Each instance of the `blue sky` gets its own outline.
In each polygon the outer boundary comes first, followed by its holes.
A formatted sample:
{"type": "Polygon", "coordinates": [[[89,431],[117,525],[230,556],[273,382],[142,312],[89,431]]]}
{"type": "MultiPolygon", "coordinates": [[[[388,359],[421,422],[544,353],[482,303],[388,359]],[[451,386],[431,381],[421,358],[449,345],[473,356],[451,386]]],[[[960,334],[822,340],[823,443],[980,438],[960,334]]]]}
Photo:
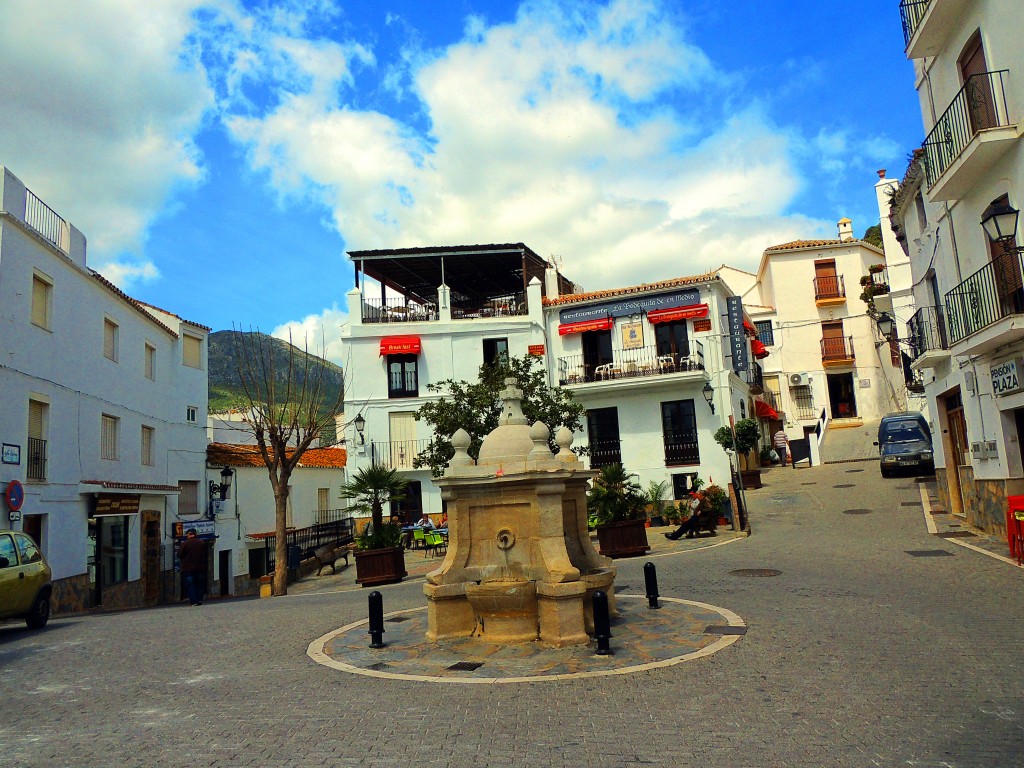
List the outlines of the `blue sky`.
{"type": "Polygon", "coordinates": [[[898,178],[923,134],[910,65],[904,57],[897,0],[862,2],[853,14],[833,3],[767,0],[757,3],[624,1],[594,2],[396,2],[179,0],[6,0],[0,6],[0,46],[7,70],[0,86],[0,162],[88,236],[89,262],[133,296],[219,330],[235,326],[327,340],[329,356],[341,359],[337,338],[353,276],[345,250],[522,240],[543,256],[557,256],[569,277],[591,290],[691,274],[722,263],[753,269],[766,246],[798,238],[835,237],[835,221],[848,215],[858,235],[879,219],[873,189],[879,167],[898,178]]]}

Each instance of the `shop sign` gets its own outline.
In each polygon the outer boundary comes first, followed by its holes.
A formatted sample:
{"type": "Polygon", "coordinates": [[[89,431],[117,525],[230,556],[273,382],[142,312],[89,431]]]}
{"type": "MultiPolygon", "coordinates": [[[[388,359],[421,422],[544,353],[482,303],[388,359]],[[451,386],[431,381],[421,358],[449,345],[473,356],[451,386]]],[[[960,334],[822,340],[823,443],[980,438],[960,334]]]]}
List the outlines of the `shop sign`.
{"type": "Polygon", "coordinates": [[[561,324],[568,324],[592,319],[608,317],[623,317],[640,314],[654,310],[693,305],[700,303],[700,289],[688,289],[659,295],[653,295],[613,302],[607,302],[576,309],[568,309],[560,311],[559,320],[561,324]]]}
{"type": "Polygon", "coordinates": [[[737,372],[747,371],[749,362],[748,345],[743,320],[743,313],[742,298],[735,296],[727,297],[727,312],[730,337],[730,345],[732,357],[732,369],[737,372]]]}
{"type": "Polygon", "coordinates": [[[1021,390],[1021,359],[1016,358],[993,366],[990,368],[993,394],[997,396],[1011,394],[1021,390]]]}
{"type": "Polygon", "coordinates": [[[528,345],[528,355],[534,356],[543,357],[545,353],[545,348],[544,344],[537,344],[533,345],[528,345]]]}
{"type": "Polygon", "coordinates": [[[101,494],[97,497],[94,516],[116,516],[137,514],[139,510],[140,496],[136,494],[121,495],[117,494],[101,494]]]}
{"type": "Polygon", "coordinates": [[[641,322],[631,322],[622,324],[622,349],[627,350],[641,348],[643,347],[643,331],[641,322]]]}
{"type": "Polygon", "coordinates": [[[712,324],[710,318],[705,318],[703,319],[697,319],[693,321],[693,328],[694,332],[708,332],[712,330],[712,324]]]}
{"type": "Polygon", "coordinates": [[[184,538],[187,531],[194,528],[198,537],[215,536],[215,521],[211,520],[197,520],[195,521],[178,521],[173,523],[173,534],[175,538],[184,538]]]}

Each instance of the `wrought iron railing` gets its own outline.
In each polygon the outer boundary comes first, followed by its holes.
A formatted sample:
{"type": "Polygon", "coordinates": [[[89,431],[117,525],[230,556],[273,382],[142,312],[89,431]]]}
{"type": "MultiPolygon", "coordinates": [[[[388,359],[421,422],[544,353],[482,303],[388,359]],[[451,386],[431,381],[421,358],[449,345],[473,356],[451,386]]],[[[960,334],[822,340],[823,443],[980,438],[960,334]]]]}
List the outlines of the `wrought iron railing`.
{"type": "MultiPolygon", "coordinates": [[[[314,550],[322,545],[329,544],[340,546],[354,541],[354,530],[355,520],[350,517],[304,528],[291,530],[286,533],[286,547],[298,546],[303,559],[311,557],[314,550]]],[[[266,573],[272,573],[276,566],[276,534],[270,534],[263,537],[266,565],[266,573]]]]}
{"type": "Polygon", "coordinates": [[[780,411],[780,398],[771,390],[766,388],[759,396],[762,400],[772,407],[775,411],[780,411]]]}
{"type": "Polygon", "coordinates": [[[901,0],[900,7],[900,12],[903,31],[905,42],[905,47],[909,47],[910,42],[924,17],[932,0],[901,0]]]}
{"type": "Polygon", "coordinates": [[[614,350],[612,362],[595,365],[586,360],[582,354],[565,356],[558,359],[559,380],[562,385],[601,381],[637,378],[693,371],[703,371],[705,367],[703,343],[691,340],[689,354],[661,353],[653,346],[627,350],[614,350]]]}
{"type": "Polygon", "coordinates": [[[392,441],[376,441],[371,444],[371,460],[375,464],[394,469],[414,469],[414,459],[426,449],[430,441],[426,438],[416,440],[392,441]]]}
{"type": "Polygon", "coordinates": [[[855,360],[855,356],[853,340],[853,335],[846,337],[826,337],[821,339],[821,353],[823,362],[855,360]]]}
{"type": "Polygon", "coordinates": [[[323,525],[350,518],[352,515],[352,510],[348,509],[327,509],[321,510],[319,509],[315,511],[316,525],[323,525]]]}
{"type": "Polygon", "coordinates": [[[1022,288],[1022,274],[1021,251],[1011,250],[993,258],[991,262],[977,271],[947,293],[945,297],[945,312],[950,345],[955,343],[1005,317],[1024,312],[1024,292],[1022,288]]]}
{"type": "Polygon", "coordinates": [[[599,469],[614,464],[622,464],[621,449],[621,442],[617,440],[612,441],[591,441],[589,445],[590,449],[590,467],[593,469],[599,469]]]}
{"type": "Polygon", "coordinates": [[[68,226],[65,220],[55,212],[31,191],[26,188],[25,209],[25,223],[37,232],[49,242],[63,251],[67,253],[67,236],[68,226]]]}
{"type": "Polygon", "coordinates": [[[814,291],[816,300],[829,299],[846,298],[844,276],[835,275],[833,276],[822,276],[813,278],[814,291]]]}
{"type": "Polygon", "coordinates": [[[45,481],[47,476],[47,440],[28,437],[27,440],[27,457],[26,476],[28,480],[41,481],[45,481]]]}
{"type": "Polygon", "coordinates": [[[794,405],[795,414],[798,419],[813,419],[817,418],[817,410],[814,404],[813,392],[810,386],[799,386],[790,388],[790,398],[794,405]]]}
{"type": "Polygon", "coordinates": [[[699,464],[700,460],[697,434],[696,429],[678,432],[672,432],[666,431],[663,436],[665,461],[667,465],[699,464]]]}
{"type": "Polygon", "coordinates": [[[362,323],[397,323],[434,321],[438,320],[437,304],[433,302],[421,303],[411,302],[402,296],[391,299],[364,299],[362,303],[362,323]]]}
{"type": "Polygon", "coordinates": [[[921,307],[911,318],[907,324],[910,360],[916,360],[927,351],[947,349],[948,345],[944,313],[940,307],[921,307]]]}
{"type": "Polygon", "coordinates": [[[747,370],[743,375],[746,382],[752,390],[763,390],[764,382],[764,377],[763,370],[760,364],[752,361],[747,370]]]}
{"type": "Polygon", "coordinates": [[[1009,70],[980,73],[970,77],[935,124],[924,143],[927,185],[931,187],[961,154],[971,140],[979,131],[1009,125],[1004,81],[1009,70]]]}
{"type": "Polygon", "coordinates": [[[482,304],[464,303],[453,299],[452,314],[452,319],[474,319],[499,317],[518,316],[527,315],[527,307],[525,294],[520,292],[501,297],[493,298],[482,304]]]}

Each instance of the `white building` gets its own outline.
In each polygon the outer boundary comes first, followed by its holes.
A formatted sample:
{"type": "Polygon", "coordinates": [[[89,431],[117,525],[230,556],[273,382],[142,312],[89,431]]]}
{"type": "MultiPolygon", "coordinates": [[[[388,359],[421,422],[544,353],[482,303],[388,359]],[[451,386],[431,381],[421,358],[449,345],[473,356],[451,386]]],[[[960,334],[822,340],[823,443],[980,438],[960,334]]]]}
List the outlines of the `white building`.
{"type": "Polygon", "coordinates": [[[1020,4],[1014,0],[977,0],[968,4],[946,0],[928,0],[901,5],[907,55],[913,62],[924,125],[925,141],[914,157],[892,206],[896,233],[910,257],[917,310],[906,329],[916,369],[921,372],[933,421],[939,494],[944,508],[965,513],[969,523],[994,533],[1005,530],[1005,497],[1024,492],[1024,390],[1020,374],[1024,365],[1024,283],[1015,218],[991,217],[991,212],[1018,210],[1024,197],[1024,150],[1021,143],[1024,76],[1024,57],[1019,44],[1020,4]],[[981,224],[1000,222],[1006,237],[992,241],[981,224]]]}
{"type": "Polygon", "coordinates": [[[531,353],[543,357],[551,386],[568,386],[589,411],[586,433],[575,438],[592,449],[592,465],[620,461],[646,485],[650,481],[667,481],[681,499],[693,475],[725,484],[729,478],[728,457],[712,437],[732,413],[738,419],[754,413],[746,378],[755,378],[754,360],[742,378],[727,370],[724,314],[727,288],[711,274],[616,290],[584,293],[522,243],[352,252],[357,287],[348,293],[350,323],[343,332],[352,384],[346,391],[345,411],[353,420],[346,433],[352,472],[373,460],[400,469],[412,483],[400,511],[414,517],[442,512],[441,498],[428,469],[413,469],[413,461],[431,439],[430,425],[416,420],[415,412],[432,394],[426,386],[449,379],[475,381],[481,364],[506,353],[516,358],[531,353]],[[355,427],[357,413],[366,420],[361,434],[355,427]],[[707,384],[714,412],[702,392],[707,384]]]}
{"type": "Polygon", "coordinates": [[[174,598],[172,524],[178,518],[195,518],[204,505],[207,386],[207,328],[132,299],[87,266],[85,236],[50,209],[5,168],[0,168],[0,299],[4,328],[0,336],[0,432],[3,444],[0,483],[23,482],[26,500],[19,511],[4,510],[11,526],[37,538],[54,572],[54,610],[136,606],[174,598]]]}
{"type": "MultiPolygon", "coordinates": [[[[808,437],[820,447],[828,428],[858,426],[905,407],[906,399],[899,345],[882,340],[862,298],[861,277],[884,274],[885,256],[879,248],[853,237],[850,219],[840,220],[837,240],[798,240],[765,249],[756,275],[724,266],[717,273],[742,297],[768,355],[763,361],[765,390],[772,393],[771,401],[785,418],[785,429],[791,440],[808,437]]],[[[885,277],[871,277],[878,284],[885,277]]]]}

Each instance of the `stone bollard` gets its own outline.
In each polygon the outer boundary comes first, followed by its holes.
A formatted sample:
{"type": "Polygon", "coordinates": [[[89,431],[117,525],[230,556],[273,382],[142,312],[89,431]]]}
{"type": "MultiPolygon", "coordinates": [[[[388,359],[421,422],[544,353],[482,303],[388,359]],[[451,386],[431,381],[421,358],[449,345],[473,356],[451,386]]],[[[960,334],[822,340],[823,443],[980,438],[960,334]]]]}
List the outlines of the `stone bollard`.
{"type": "Polygon", "coordinates": [[[646,595],[649,602],[649,609],[657,609],[661,606],[658,601],[659,595],[657,580],[656,567],[652,562],[647,562],[644,566],[644,574],[646,589],[646,595]]]}

